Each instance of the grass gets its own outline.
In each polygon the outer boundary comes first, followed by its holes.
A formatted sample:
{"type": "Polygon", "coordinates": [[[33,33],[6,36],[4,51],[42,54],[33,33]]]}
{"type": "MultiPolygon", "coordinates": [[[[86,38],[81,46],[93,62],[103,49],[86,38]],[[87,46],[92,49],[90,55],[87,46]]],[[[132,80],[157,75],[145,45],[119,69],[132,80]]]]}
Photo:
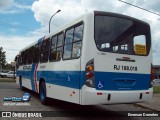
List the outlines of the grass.
{"type": "Polygon", "coordinates": [[[153,92],[156,93],[160,93],[160,86],[154,86],[153,88],[153,92]]]}
{"type": "Polygon", "coordinates": [[[15,82],[15,79],[11,78],[0,78],[0,82],[15,82]]]}

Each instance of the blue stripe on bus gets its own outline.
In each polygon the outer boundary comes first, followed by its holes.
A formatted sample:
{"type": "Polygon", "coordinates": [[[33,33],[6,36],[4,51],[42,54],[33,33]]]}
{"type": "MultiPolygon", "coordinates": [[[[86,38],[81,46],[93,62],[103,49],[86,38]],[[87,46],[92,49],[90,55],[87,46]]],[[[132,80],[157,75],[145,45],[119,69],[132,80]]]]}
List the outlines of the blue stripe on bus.
{"type": "Polygon", "coordinates": [[[95,72],[96,88],[98,90],[147,90],[150,86],[150,74],[144,74],[128,73],[124,73],[108,72],[95,72]],[[102,87],[98,87],[98,83],[99,85],[100,83],[104,86],[102,87]]]}
{"type": "MultiPolygon", "coordinates": [[[[96,72],[95,70],[95,81],[96,89],[99,90],[146,90],[149,88],[150,78],[150,74],[142,74],[128,73],[124,73],[106,72],[96,72]],[[136,81],[135,85],[131,86],[132,85],[125,85],[122,80],[123,78],[126,79],[131,80],[131,82],[135,80],[136,81]],[[98,87],[99,81],[103,84],[103,87],[101,88],[98,87]]],[[[58,85],[68,87],[77,89],[81,89],[85,82],[85,71],[38,71],[37,74],[37,79],[39,82],[40,78],[44,78],[46,83],[58,85]]],[[[34,81],[34,75],[33,77],[34,72],[33,70],[31,71],[26,72],[22,71],[18,71],[17,75],[21,75],[23,79],[24,78],[27,78],[32,80],[32,89],[35,90],[34,81]]]]}
{"type": "MultiPolygon", "coordinates": [[[[37,71],[37,81],[38,81],[42,78],[44,79],[46,83],[47,83],[63,86],[69,87],[77,89],[81,89],[81,88],[84,84],[85,79],[84,75],[85,77],[85,72],[79,71],[37,71]],[[81,75],[81,79],[80,77],[81,75]]],[[[32,90],[36,91],[35,90],[34,79],[34,74],[35,64],[34,67],[32,65],[32,70],[30,71],[17,71],[17,76],[22,76],[22,80],[24,78],[32,80],[31,81],[32,86],[32,90]]]]}
{"type": "Polygon", "coordinates": [[[84,82],[85,78],[83,77],[85,73],[86,72],[76,71],[44,71],[42,72],[40,71],[39,70],[37,74],[38,78],[37,77],[38,81],[41,77],[42,75],[43,77],[43,78],[47,80],[47,83],[58,85],[62,86],[69,87],[77,89],[81,89],[81,88],[84,84],[84,82]],[[79,77],[81,76],[82,78],[79,77]]]}

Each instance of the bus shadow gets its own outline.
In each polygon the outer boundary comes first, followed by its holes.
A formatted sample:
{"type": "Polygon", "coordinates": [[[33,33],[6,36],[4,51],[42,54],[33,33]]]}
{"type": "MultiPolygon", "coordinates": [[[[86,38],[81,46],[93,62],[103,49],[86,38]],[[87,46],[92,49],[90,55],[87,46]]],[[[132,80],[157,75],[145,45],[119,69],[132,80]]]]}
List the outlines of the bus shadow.
{"type": "MultiPolygon", "coordinates": [[[[101,107],[98,105],[80,105],[64,101],[48,98],[47,103],[45,106],[50,106],[48,107],[53,108],[54,111],[52,111],[56,117],[85,117],[83,118],[88,117],[92,117],[97,118],[97,116],[99,120],[100,117],[111,118],[110,117],[113,119],[114,117],[118,118],[116,117],[122,117],[122,120],[129,120],[129,117],[126,117],[126,114],[121,113],[123,112],[117,111],[112,111],[106,108],[102,107],[101,107]]],[[[32,97],[37,98],[35,99],[39,100],[39,95],[36,93],[28,89],[24,88],[23,90],[24,92],[28,92],[30,93],[32,97]]]]}
{"type": "Polygon", "coordinates": [[[130,120],[129,116],[128,118],[127,116],[127,112],[119,111],[111,111],[111,110],[106,108],[99,105],[80,105],[72,103],[66,102],[59,100],[52,99],[48,99],[48,103],[47,105],[51,107],[52,107],[58,111],[59,111],[59,109],[62,114],[64,113],[68,115],[66,116],[77,117],[91,117],[100,119],[99,118],[101,117],[110,118],[114,119],[113,118],[121,117],[122,119],[123,120],[130,120]]]}

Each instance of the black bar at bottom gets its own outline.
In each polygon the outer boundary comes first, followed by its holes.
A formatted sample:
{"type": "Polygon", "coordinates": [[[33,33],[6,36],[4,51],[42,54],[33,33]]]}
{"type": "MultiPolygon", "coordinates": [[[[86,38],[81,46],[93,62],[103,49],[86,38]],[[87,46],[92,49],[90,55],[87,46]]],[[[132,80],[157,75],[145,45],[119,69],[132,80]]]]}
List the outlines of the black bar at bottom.
{"type": "Polygon", "coordinates": [[[22,118],[26,118],[43,117],[160,117],[160,112],[156,111],[0,111],[0,117],[9,117],[22,118]]]}

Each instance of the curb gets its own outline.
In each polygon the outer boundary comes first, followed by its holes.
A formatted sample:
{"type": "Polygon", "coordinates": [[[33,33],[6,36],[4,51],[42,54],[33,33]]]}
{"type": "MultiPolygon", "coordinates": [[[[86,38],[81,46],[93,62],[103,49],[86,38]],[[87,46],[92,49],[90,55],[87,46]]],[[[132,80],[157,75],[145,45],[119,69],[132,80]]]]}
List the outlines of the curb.
{"type": "Polygon", "coordinates": [[[138,104],[140,103],[136,103],[133,105],[139,107],[143,108],[154,111],[160,111],[152,108],[150,108],[146,106],[138,104]]]}

